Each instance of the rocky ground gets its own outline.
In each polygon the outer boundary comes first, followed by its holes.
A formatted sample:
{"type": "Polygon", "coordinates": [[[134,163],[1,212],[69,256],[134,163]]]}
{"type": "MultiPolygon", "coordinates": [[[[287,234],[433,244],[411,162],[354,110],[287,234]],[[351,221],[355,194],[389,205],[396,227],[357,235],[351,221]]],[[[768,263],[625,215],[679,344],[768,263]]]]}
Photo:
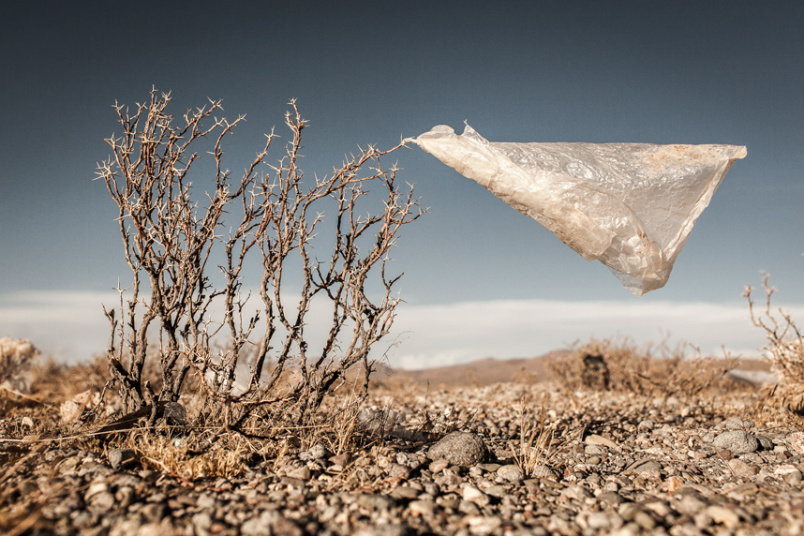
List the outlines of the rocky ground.
{"type": "MultiPolygon", "coordinates": [[[[36,410],[14,412],[17,422],[3,421],[0,522],[8,534],[428,534],[799,534],[804,532],[804,432],[797,420],[764,418],[756,392],[731,392],[686,399],[605,392],[569,392],[549,383],[530,385],[506,384],[444,390],[400,389],[375,392],[356,418],[354,433],[365,437],[362,443],[329,439],[264,455],[233,452],[248,459],[228,470],[229,476],[183,476],[131,438],[119,445],[90,438],[53,440],[26,434],[26,427],[35,426],[36,410]]],[[[178,449],[185,438],[175,432],[167,440],[178,449]]]]}

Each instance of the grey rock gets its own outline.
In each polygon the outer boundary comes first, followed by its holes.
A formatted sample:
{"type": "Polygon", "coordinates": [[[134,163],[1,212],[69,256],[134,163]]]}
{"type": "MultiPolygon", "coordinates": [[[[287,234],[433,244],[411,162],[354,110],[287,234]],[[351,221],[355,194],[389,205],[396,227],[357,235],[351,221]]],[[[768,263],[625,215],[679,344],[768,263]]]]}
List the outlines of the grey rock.
{"type": "Polygon", "coordinates": [[[375,494],[362,494],[358,496],[356,501],[358,505],[368,509],[379,510],[387,510],[393,506],[393,500],[383,495],[375,494]]]}
{"type": "Polygon", "coordinates": [[[393,463],[388,466],[386,470],[390,478],[405,480],[410,476],[410,470],[407,466],[396,463],[393,463]]]}
{"type": "Polygon", "coordinates": [[[447,435],[430,447],[427,452],[427,456],[432,460],[445,460],[451,464],[462,466],[472,466],[484,460],[487,452],[484,442],[480,437],[474,434],[463,432],[454,432],[447,435]]]}
{"type": "Polygon", "coordinates": [[[597,499],[601,502],[607,504],[611,506],[616,506],[624,502],[624,498],[617,493],[613,491],[609,491],[601,494],[597,499]]]}
{"type": "Polygon", "coordinates": [[[482,507],[489,504],[489,499],[487,495],[475,487],[467,484],[463,486],[462,495],[464,501],[470,502],[482,507]]]}
{"type": "Polygon", "coordinates": [[[496,474],[501,478],[508,481],[513,482],[517,482],[521,481],[524,477],[522,470],[516,465],[511,464],[501,466],[497,469],[496,474]]]}
{"type": "Polygon", "coordinates": [[[749,453],[756,451],[759,446],[759,442],[755,436],[747,432],[740,430],[730,430],[717,435],[714,439],[713,443],[716,448],[726,449],[737,455],[749,453]]]}
{"type": "Polygon", "coordinates": [[[316,444],[307,451],[305,458],[313,460],[319,460],[327,458],[331,456],[331,453],[327,450],[325,446],[321,444],[316,444]]]}
{"type": "Polygon", "coordinates": [[[662,465],[658,462],[654,460],[641,460],[631,465],[626,471],[649,477],[654,477],[658,478],[661,474],[662,469],[662,465]]]}
{"type": "Polygon", "coordinates": [[[774,444],[772,440],[766,436],[756,436],[760,446],[762,450],[774,450],[774,444]]]}
{"type": "Polygon", "coordinates": [[[568,498],[580,501],[592,497],[592,496],[587,489],[580,485],[571,485],[561,491],[561,495],[568,498]]]}

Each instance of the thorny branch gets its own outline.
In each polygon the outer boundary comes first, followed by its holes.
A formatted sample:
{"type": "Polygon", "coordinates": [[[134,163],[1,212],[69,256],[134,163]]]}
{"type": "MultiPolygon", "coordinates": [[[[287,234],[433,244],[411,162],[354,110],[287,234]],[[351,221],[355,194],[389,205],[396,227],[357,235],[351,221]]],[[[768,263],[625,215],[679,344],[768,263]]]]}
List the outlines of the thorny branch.
{"type": "Polygon", "coordinates": [[[291,137],[278,164],[267,164],[268,153],[278,136],[272,131],[240,177],[234,180],[223,162],[223,141],[245,117],[231,121],[215,115],[222,111],[221,100],[212,100],[175,120],[167,111],[171,94],[151,90],[148,101],[130,108],[115,103],[119,132],[106,140],[113,156],[98,165],[98,173],[118,209],[118,223],[126,261],[132,273],[132,285],[124,304],[122,289],[119,310],[104,310],[111,327],[108,355],[113,376],[129,409],[140,409],[151,397],[144,376],[148,356],[156,350],[160,375],[158,401],[177,401],[190,373],[212,401],[224,408],[228,425],[238,425],[254,410],[279,404],[297,419],[312,412],[354,365],[363,364],[366,385],[371,371],[370,350],[390,331],[399,299],[393,290],[399,278],[387,274],[388,255],[402,228],[423,214],[411,187],[405,195],[399,192],[396,167],[382,168],[381,159],[401,147],[361,149],[325,178],[307,179],[300,168],[303,129],[307,126],[294,100],[284,118],[291,137]],[[324,342],[312,349],[306,332],[314,305],[324,302],[330,311],[324,342]],[[202,205],[195,197],[191,177],[203,176],[201,147],[207,143],[212,187],[202,205]],[[244,269],[257,260],[261,269],[255,298],[244,286],[244,269]],[[372,200],[369,189],[382,189],[381,210],[369,212],[362,205],[372,200]],[[316,255],[328,239],[325,258],[316,255]],[[220,259],[217,271],[209,267],[220,259]],[[288,292],[294,284],[299,292],[288,292]]]}

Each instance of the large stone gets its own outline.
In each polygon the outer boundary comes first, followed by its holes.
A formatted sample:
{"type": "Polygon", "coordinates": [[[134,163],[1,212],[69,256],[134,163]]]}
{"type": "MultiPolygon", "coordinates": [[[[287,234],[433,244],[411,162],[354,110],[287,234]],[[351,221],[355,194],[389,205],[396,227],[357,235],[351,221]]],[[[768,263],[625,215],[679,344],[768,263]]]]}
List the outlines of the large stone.
{"type": "Polygon", "coordinates": [[[759,442],[755,436],[742,430],[731,430],[722,433],[715,437],[713,443],[715,447],[722,449],[726,449],[737,455],[750,453],[756,451],[759,446],[759,442]]]}
{"type": "Polygon", "coordinates": [[[444,437],[429,448],[427,455],[431,460],[444,460],[454,465],[465,466],[471,466],[479,463],[485,459],[487,451],[483,440],[475,434],[463,432],[453,432],[444,437]]]}

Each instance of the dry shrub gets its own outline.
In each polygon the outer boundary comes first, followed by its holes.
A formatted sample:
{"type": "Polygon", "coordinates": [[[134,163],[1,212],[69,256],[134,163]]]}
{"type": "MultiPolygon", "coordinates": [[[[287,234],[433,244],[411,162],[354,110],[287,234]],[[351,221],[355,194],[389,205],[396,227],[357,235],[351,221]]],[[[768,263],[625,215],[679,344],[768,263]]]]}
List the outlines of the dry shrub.
{"type": "Polygon", "coordinates": [[[724,378],[725,372],[734,365],[731,359],[702,358],[695,348],[688,344],[672,348],[666,345],[639,347],[632,341],[624,339],[618,341],[609,339],[597,340],[593,339],[569,355],[554,359],[550,365],[552,376],[564,387],[570,390],[590,389],[629,392],[644,396],[669,396],[673,395],[694,396],[715,388],[726,388],[729,384],[724,378]],[[688,358],[685,351],[691,348],[695,351],[696,357],[688,358]]]}
{"type": "Polygon", "coordinates": [[[804,416],[804,339],[801,332],[790,315],[780,308],[772,308],[772,298],[776,289],[769,284],[769,274],[763,274],[762,287],[765,295],[764,306],[760,312],[756,310],[752,294],[753,290],[751,286],[747,286],[744,295],[748,303],[750,317],[753,324],[764,331],[766,338],[765,350],[772,367],[781,377],[783,381],[773,390],[772,397],[779,400],[784,408],[800,416],[804,416]]]}
{"type": "Polygon", "coordinates": [[[153,90],[146,101],[131,108],[116,103],[118,131],[105,140],[113,155],[99,164],[97,173],[116,206],[125,259],[131,271],[131,288],[121,292],[118,307],[104,310],[111,327],[108,353],[111,375],[126,409],[132,412],[177,401],[190,390],[204,389],[210,412],[222,415],[228,427],[240,427],[256,409],[297,422],[316,410],[328,393],[357,365],[362,364],[368,380],[371,349],[390,332],[399,298],[395,288],[400,277],[387,273],[389,254],[402,227],[423,215],[411,188],[404,193],[397,180],[397,167],[386,165],[382,159],[403,145],[382,150],[369,146],[350,156],[325,177],[305,175],[301,168],[303,131],[308,126],[293,100],[284,120],[290,137],[274,161],[268,158],[277,135],[272,131],[237,178],[225,165],[223,143],[245,118],[223,119],[221,100],[213,100],[178,117],[169,112],[170,95],[153,90]],[[323,341],[316,341],[309,333],[316,306],[326,314],[323,341]],[[152,382],[146,378],[147,356],[156,347],[158,378],[152,382]],[[256,284],[248,288],[244,273],[257,269],[256,284]]]}
{"type": "Polygon", "coordinates": [[[287,454],[306,450],[319,444],[335,455],[364,448],[371,439],[357,428],[361,396],[358,390],[348,395],[328,397],[317,411],[302,424],[290,426],[267,419],[261,414],[255,414],[237,431],[227,431],[219,425],[199,426],[185,426],[169,425],[162,419],[153,427],[142,421],[133,424],[131,428],[106,435],[102,448],[105,454],[112,448],[131,449],[141,464],[159,472],[189,481],[214,477],[230,478],[242,475],[250,468],[263,463],[272,472],[283,466],[287,454]]]}

